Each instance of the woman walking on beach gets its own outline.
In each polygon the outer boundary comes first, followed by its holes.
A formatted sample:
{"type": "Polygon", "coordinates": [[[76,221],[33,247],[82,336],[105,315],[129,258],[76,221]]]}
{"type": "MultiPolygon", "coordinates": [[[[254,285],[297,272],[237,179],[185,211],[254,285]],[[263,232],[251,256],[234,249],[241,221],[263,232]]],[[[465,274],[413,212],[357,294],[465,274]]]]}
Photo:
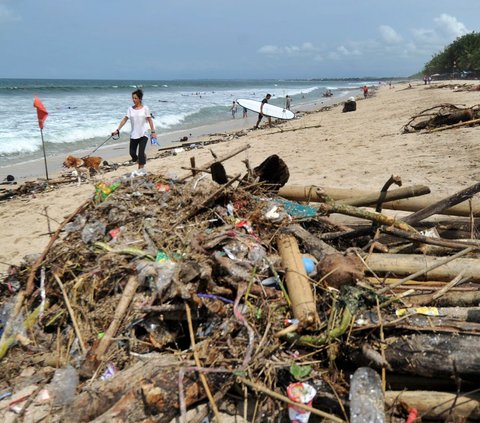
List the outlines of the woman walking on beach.
{"type": "Polygon", "coordinates": [[[130,118],[131,128],[129,152],[133,162],[138,162],[138,169],[142,169],[146,163],[146,158],[145,151],[148,140],[148,133],[149,127],[152,143],[156,143],[156,132],[149,108],[142,104],[143,95],[143,91],[139,89],[132,92],[132,100],[134,104],[128,108],[126,115],[121,121],[117,129],[111,135],[119,135],[121,129],[130,118]]]}

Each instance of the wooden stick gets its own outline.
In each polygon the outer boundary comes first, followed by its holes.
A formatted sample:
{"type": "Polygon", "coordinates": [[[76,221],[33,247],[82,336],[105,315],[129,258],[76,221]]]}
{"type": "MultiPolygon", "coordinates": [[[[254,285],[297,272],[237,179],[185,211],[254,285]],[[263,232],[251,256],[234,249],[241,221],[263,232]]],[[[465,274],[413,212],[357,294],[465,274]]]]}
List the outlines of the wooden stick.
{"type": "Polygon", "coordinates": [[[390,225],[408,232],[415,233],[418,232],[407,223],[394,217],[388,216],[381,213],[373,212],[352,206],[339,204],[335,202],[328,196],[324,196],[326,202],[319,205],[319,212],[330,214],[331,213],[338,213],[350,216],[357,217],[379,223],[379,224],[390,225]]]}
{"type": "Polygon", "coordinates": [[[82,354],[85,355],[87,351],[83,340],[82,335],[80,330],[73,310],[62,282],[55,272],[53,275],[60,288],[68,311],[76,334],[82,351],[82,354]]]}
{"type": "MultiPolygon", "coordinates": [[[[201,367],[201,364],[195,342],[191,313],[190,305],[185,301],[185,307],[187,315],[188,324],[191,346],[193,353],[195,362],[197,367],[201,367]]],[[[199,376],[206,393],[215,415],[217,423],[221,423],[222,421],[220,417],[218,409],[209,387],[208,382],[203,372],[199,372],[199,376]]]]}
{"type": "Polygon", "coordinates": [[[48,244],[40,256],[35,262],[32,266],[27,282],[26,289],[26,295],[30,296],[33,291],[34,287],[34,280],[36,272],[41,265],[51,247],[58,237],[60,233],[67,223],[69,223],[76,215],[80,213],[91,203],[91,199],[89,199],[84,202],[73,212],[67,217],[57,229],[51,238],[48,244]]]}
{"type": "MultiPolygon", "coordinates": [[[[249,148],[250,148],[250,144],[245,144],[247,145],[241,147],[222,157],[217,159],[214,159],[201,167],[199,170],[209,169],[212,164],[216,162],[220,162],[220,163],[227,160],[244,151],[249,148]]],[[[184,182],[184,181],[192,176],[193,175],[189,174],[181,178],[180,177],[180,182],[184,182]]]]}
{"type": "Polygon", "coordinates": [[[223,193],[225,189],[231,185],[240,178],[241,174],[237,174],[235,177],[222,186],[216,191],[211,195],[200,203],[196,205],[188,212],[184,215],[179,218],[172,226],[172,228],[176,227],[182,222],[189,219],[195,215],[200,210],[223,193]]]}
{"type": "Polygon", "coordinates": [[[197,172],[196,168],[195,170],[196,165],[195,158],[193,155],[191,158],[190,156],[190,163],[192,170],[191,168],[192,173],[192,177],[196,176],[197,172]]]}
{"type": "Polygon", "coordinates": [[[480,191],[480,182],[475,184],[448,197],[434,203],[402,219],[407,223],[411,224],[419,222],[435,214],[438,214],[449,208],[467,200],[480,191]]]}
{"type": "Polygon", "coordinates": [[[338,423],[345,423],[345,420],[341,419],[336,416],[322,411],[301,403],[296,402],[283,395],[271,390],[264,386],[257,383],[252,382],[247,379],[242,377],[238,377],[237,380],[241,383],[248,386],[256,391],[261,392],[281,401],[312,413],[327,419],[330,421],[338,423]]]}
{"type": "Polygon", "coordinates": [[[101,339],[97,347],[92,349],[89,353],[89,360],[85,362],[82,368],[82,374],[91,376],[107,351],[111,344],[115,336],[126,313],[139,285],[138,279],[136,275],[131,275],[128,280],[116,309],[112,320],[107,330],[101,339]]]}
{"type": "Polygon", "coordinates": [[[464,279],[464,271],[461,271],[459,275],[457,275],[454,279],[439,290],[439,291],[432,295],[432,300],[436,300],[442,296],[461,281],[464,279]]]}
{"type": "Polygon", "coordinates": [[[426,133],[430,133],[437,132],[460,127],[468,126],[480,123],[480,119],[475,119],[464,122],[462,122],[454,124],[444,127],[435,128],[429,131],[426,133]]]}
{"type": "Polygon", "coordinates": [[[474,242],[458,241],[444,239],[425,236],[419,233],[410,233],[393,227],[381,226],[380,231],[394,236],[425,244],[435,245],[455,249],[463,249],[469,246],[480,249],[480,245],[474,242]]]}

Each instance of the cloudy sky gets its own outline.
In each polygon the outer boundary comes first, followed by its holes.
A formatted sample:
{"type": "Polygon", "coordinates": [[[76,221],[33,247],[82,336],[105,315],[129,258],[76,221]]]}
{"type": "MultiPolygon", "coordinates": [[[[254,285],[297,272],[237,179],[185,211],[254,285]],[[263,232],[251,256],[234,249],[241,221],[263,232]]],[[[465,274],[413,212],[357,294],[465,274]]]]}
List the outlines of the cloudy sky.
{"type": "Polygon", "coordinates": [[[211,78],[302,78],[408,76],[421,70],[425,62],[458,37],[473,31],[478,32],[480,25],[480,0],[265,0],[261,1],[199,0],[0,0],[0,78],[184,79],[211,78]]]}

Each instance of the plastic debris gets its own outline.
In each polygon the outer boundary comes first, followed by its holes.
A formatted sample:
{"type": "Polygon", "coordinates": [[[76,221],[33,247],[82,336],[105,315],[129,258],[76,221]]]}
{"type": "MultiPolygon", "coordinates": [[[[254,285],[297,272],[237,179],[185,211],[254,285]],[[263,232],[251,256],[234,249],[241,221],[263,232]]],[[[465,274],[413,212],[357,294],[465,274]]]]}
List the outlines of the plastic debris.
{"type": "MultiPolygon", "coordinates": [[[[312,386],[303,382],[291,383],[287,388],[287,393],[288,397],[295,402],[311,406],[314,398],[316,394],[316,389],[312,386]]],[[[288,412],[291,423],[308,423],[311,412],[295,406],[290,404],[288,406],[288,412]]]]}

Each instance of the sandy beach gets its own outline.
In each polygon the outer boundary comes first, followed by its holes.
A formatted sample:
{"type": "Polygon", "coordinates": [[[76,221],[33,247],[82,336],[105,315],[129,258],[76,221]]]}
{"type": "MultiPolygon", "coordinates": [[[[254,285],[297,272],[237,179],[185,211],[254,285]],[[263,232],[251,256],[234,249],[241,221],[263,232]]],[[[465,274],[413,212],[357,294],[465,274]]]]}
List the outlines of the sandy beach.
{"type": "MultiPolygon", "coordinates": [[[[465,127],[430,133],[403,133],[403,126],[416,114],[431,107],[446,103],[469,107],[480,103],[480,91],[458,91],[453,88],[466,83],[477,85],[475,81],[444,81],[428,85],[418,82],[395,84],[391,88],[387,85],[379,85],[372,96],[358,101],[356,112],[343,113],[341,104],[324,111],[311,112],[275,127],[249,131],[256,117],[252,114],[248,121],[242,123],[247,135],[200,149],[183,152],[172,156],[149,160],[146,167],[148,172],[181,177],[189,172],[181,168],[190,166],[190,158],[194,156],[198,167],[212,159],[210,149],[220,157],[242,146],[251,145],[247,150],[224,163],[227,173],[233,174],[245,171],[244,159],[248,159],[253,167],[272,154],[278,154],[288,165],[290,173],[289,185],[311,185],[342,188],[353,188],[378,191],[391,175],[400,175],[404,186],[419,184],[428,185],[435,196],[447,196],[480,180],[478,135],[479,127],[465,127]]],[[[0,203],[0,237],[2,244],[0,255],[0,272],[6,271],[9,264],[19,264],[25,255],[42,252],[49,240],[48,231],[54,231],[59,224],[86,199],[94,194],[94,182],[66,185],[38,194],[16,198],[0,203]],[[49,229],[46,214],[49,218],[49,229]]],[[[111,147],[107,156],[108,160],[123,161],[127,159],[127,144],[111,147]]],[[[135,168],[131,165],[103,175],[103,180],[111,182],[135,168]]],[[[194,137],[202,138],[208,129],[196,129],[194,137]]],[[[238,121],[237,126],[225,127],[225,131],[238,130],[238,121]]]]}

